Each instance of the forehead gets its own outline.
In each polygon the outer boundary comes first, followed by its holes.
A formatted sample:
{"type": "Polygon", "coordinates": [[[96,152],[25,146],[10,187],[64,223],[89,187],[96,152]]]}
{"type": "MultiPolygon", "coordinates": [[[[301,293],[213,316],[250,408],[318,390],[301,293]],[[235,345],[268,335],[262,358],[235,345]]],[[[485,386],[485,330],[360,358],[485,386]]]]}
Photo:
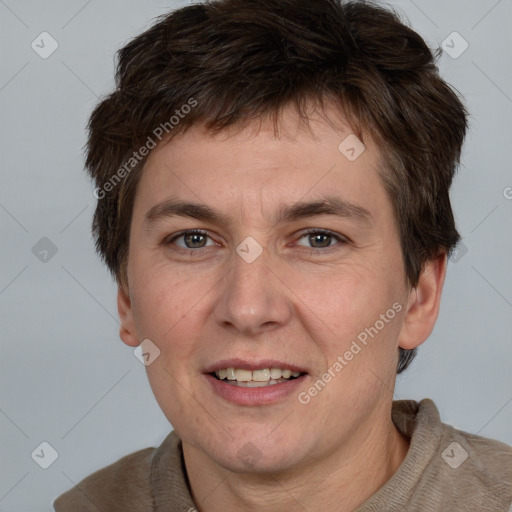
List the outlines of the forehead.
{"type": "Polygon", "coordinates": [[[169,141],[159,144],[150,154],[146,162],[136,196],[136,204],[144,203],[143,215],[160,203],[178,198],[198,204],[203,204],[229,215],[241,215],[252,207],[269,212],[275,221],[275,212],[285,204],[336,196],[357,209],[365,210],[364,204],[378,203],[377,199],[384,191],[379,175],[381,163],[380,153],[372,140],[366,137],[363,144],[341,117],[336,117],[334,127],[331,114],[328,120],[318,112],[311,115],[307,125],[301,124],[295,110],[287,109],[281,115],[278,134],[269,118],[266,122],[255,121],[244,127],[231,127],[218,132],[209,131],[202,125],[195,125],[169,141]]]}

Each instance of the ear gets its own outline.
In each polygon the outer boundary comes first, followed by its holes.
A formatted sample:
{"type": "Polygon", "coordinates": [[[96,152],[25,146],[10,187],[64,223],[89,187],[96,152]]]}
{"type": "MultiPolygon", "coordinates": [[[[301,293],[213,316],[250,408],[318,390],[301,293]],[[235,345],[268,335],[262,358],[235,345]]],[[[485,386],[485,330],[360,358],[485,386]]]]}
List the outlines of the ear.
{"type": "Polygon", "coordinates": [[[125,344],[132,347],[136,347],[140,344],[135,326],[131,301],[129,294],[125,286],[121,285],[118,288],[117,301],[119,318],[121,323],[120,330],[120,338],[125,344]]]}
{"type": "Polygon", "coordinates": [[[410,290],[406,314],[404,320],[398,339],[398,346],[404,349],[414,349],[425,341],[431,333],[433,329],[438,316],[442,290],[446,273],[447,260],[447,256],[444,251],[436,259],[428,261],[421,274],[417,285],[410,290]]]}

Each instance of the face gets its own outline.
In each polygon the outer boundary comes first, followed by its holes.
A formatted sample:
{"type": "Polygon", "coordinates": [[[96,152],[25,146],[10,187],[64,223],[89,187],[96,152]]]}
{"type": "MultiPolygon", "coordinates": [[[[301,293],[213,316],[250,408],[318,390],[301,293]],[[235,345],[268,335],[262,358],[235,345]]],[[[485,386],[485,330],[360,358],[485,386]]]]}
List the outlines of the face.
{"type": "Polygon", "coordinates": [[[148,338],[161,351],[157,359],[146,368],[152,389],[162,410],[182,440],[216,463],[231,470],[278,471],[325,457],[375,430],[375,419],[391,404],[400,335],[409,294],[392,206],[379,176],[379,152],[368,140],[365,151],[352,162],[337,147],[352,132],[346,127],[332,127],[319,114],[310,119],[311,132],[299,126],[295,112],[286,110],[279,139],[275,137],[270,124],[211,135],[199,125],[152,151],[145,165],[134,203],[127,272],[129,294],[124,299],[123,340],[133,346],[148,338]]]}

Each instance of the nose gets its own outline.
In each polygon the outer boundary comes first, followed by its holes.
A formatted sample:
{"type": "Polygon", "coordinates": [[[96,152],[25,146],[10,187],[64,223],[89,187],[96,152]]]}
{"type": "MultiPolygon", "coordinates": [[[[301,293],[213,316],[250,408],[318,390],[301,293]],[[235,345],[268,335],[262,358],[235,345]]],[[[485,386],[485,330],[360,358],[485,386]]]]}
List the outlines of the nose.
{"type": "Polygon", "coordinates": [[[285,326],[290,321],[292,314],[292,304],[289,298],[291,293],[286,286],[284,276],[280,274],[278,266],[272,264],[265,251],[254,261],[250,263],[247,262],[237,254],[233,254],[233,263],[231,269],[219,285],[221,288],[214,312],[215,319],[224,328],[230,329],[237,333],[252,336],[285,326]]]}

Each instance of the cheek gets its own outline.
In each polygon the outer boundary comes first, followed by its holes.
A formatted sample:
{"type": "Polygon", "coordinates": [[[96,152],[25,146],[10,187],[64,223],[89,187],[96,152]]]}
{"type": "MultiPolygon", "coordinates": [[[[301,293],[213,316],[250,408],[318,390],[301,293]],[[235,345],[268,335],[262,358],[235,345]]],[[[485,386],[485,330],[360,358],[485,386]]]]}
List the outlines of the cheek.
{"type": "Polygon", "coordinates": [[[329,272],[322,276],[295,279],[294,290],[298,297],[307,298],[307,302],[313,313],[321,319],[336,332],[343,330],[350,326],[363,327],[375,322],[395,301],[399,301],[403,296],[403,288],[396,284],[400,281],[392,276],[392,272],[386,273],[383,269],[366,266],[351,265],[344,268],[340,268],[329,272]]]}
{"type": "Polygon", "coordinates": [[[158,358],[146,368],[148,379],[157,401],[171,423],[185,415],[191,423],[195,413],[193,409],[188,410],[187,405],[194,388],[193,382],[197,377],[195,363],[199,349],[197,341],[200,337],[202,323],[200,319],[202,303],[201,299],[205,292],[193,279],[156,271],[141,275],[134,291],[133,309],[135,322],[141,337],[149,339],[157,346],[160,351],[158,358]],[[174,400],[168,400],[171,395],[174,400]]]}
{"type": "MultiPolygon", "coordinates": [[[[164,357],[178,354],[185,351],[191,351],[194,345],[189,341],[198,335],[201,324],[198,317],[201,311],[204,296],[210,288],[203,280],[195,278],[182,272],[172,272],[168,269],[148,266],[151,270],[142,271],[138,276],[134,276],[133,297],[132,306],[139,336],[151,339],[160,349],[164,357]]],[[[169,359],[176,360],[174,356],[169,359]]]]}
{"type": "Polygon", "coordinates": [[[310,318],[310,331],[316,343],[321,348],[328,365],[349,351],[346,357],[365,365],[371,359],[388,365],[395,356],[395,347],[406,305],[404,304],[405,288],[401,284],[401,273],[395,278],[392,272],[386,274],[381,268],[351,267],[350,271],[331,274],[328,279],[315,280],[316,286],[311,286],[312,282],[303,281],[296,287],[298,296],[307,297],[307,308],[303,308],[304,316],[310,318]]]}

